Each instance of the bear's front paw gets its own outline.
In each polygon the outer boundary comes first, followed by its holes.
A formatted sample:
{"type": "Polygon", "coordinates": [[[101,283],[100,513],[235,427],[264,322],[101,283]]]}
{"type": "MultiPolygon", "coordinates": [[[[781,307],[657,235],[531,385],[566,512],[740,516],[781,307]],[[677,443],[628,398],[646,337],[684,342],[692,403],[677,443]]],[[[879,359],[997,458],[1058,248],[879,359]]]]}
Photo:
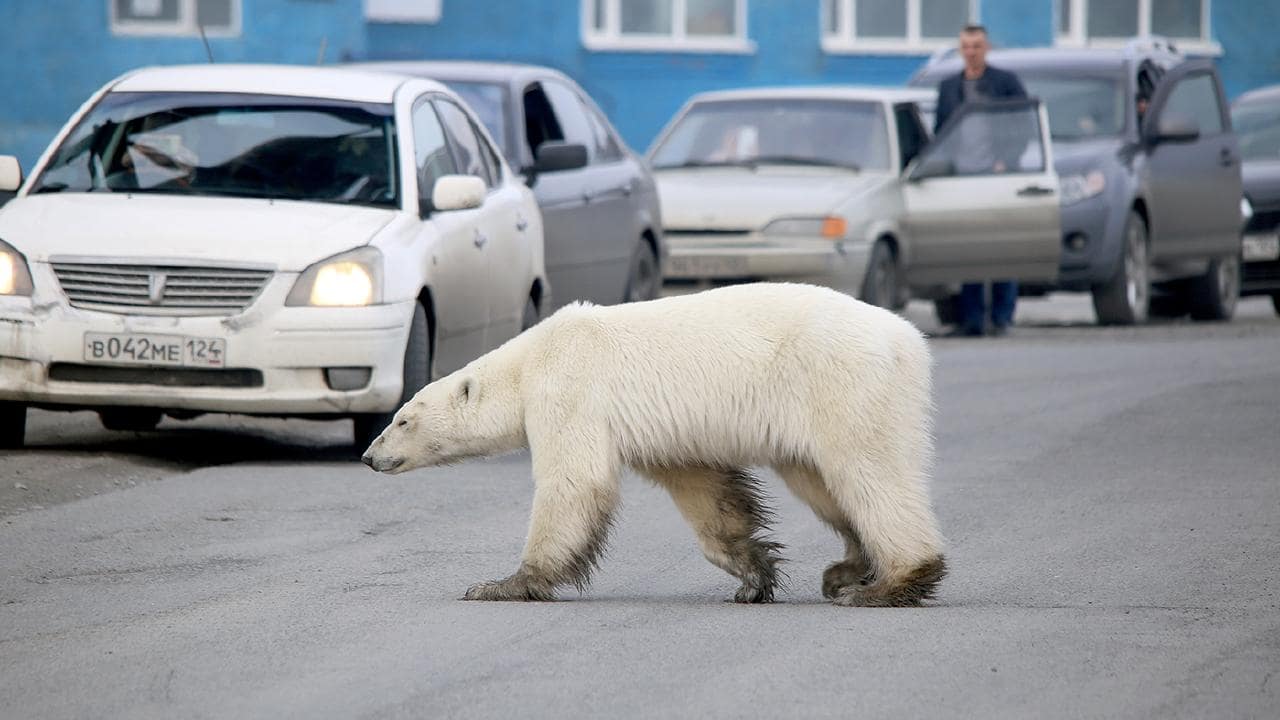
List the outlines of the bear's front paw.
{"type": "Polygon", "coordinates": [[[555,599],[550,584],[531,577],[523,572],[518,572],[504,579],[483,582],[470,586],[464,596],[463,600],[504,601],[547,601],[555,599]]]}
{"type": "Polygon", "coordinates": [[[823,574],[822,589],[825,598],[834,599],[840,594],[842,589],[849,588],[854,591],[860,586],[864,586],[870,582],[870,569],[866,563],[860,559],[856,561],[846,560],[834,563],[827,568],[823,574]]]}

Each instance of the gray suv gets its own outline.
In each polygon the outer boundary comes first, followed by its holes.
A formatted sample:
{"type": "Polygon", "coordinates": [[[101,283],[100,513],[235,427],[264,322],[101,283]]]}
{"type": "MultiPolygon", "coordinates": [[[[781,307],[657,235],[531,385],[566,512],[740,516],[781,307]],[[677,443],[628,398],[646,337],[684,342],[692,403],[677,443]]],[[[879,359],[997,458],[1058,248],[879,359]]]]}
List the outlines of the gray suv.
{"type": "MultiPolygon", "coordinates": [[[[1136,324],[1151,314],[1189,315],[1199,320],[1225,320],[1233,316],[1240,289],[1241,215],[1241,158],[1220,79],[1211,61],[1184,58],[1167,42],[1149,42],[1118,49],[1011,49],[990,52],[989,64],[1018,74],[1030,95],[1043,101],[1048,109],[1055,165],[1061,184],[1061,262],[1056,284],[1027,291],[1060,290],[1090,292],[1100,324],[1136,324]]],[[[912,86],[935,88],[944,78],[961,70],[960,58],[941,54],[929,62],[909,80],[912,86]]],[[[948,320],[944,303],[939,303],[939,318],[948,320]]]]}

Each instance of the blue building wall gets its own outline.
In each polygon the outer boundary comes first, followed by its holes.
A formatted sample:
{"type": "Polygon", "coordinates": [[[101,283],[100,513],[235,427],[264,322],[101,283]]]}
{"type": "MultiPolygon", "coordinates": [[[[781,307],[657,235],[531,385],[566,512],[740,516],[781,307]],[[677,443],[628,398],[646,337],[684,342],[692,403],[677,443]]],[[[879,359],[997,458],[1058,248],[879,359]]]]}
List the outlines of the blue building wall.
{"type": "MultiPolygon", "coordinates": [[[[314,64],[323,41],[326,61],[373,59],[455,58],[519,61],[553,66],[576,78],[599,102],[631,145],[642,152],[687,96],[703,90],[750,85],[851,83],[900,84],[924,61],[925,55],[832,54],[822,51],[818,0],[748,0],[748,38],[755,50],[747,53],[624,52],[587,50],[582,43],[579,0],[444,0],[440,21],[433,24],[372,24],[364,19],[363,0],[243,0],[242,34],[233,38],[209,38],[216,60],[314,64]]],[[[18,155],[28,169],[69,114],[99,86],[121,73],[144,65],[205,62],[205,50],[199,38],[112,36],[106,0],[0,0],[0,141],[0,153],[18,155]]],[[[1267,29],[1280,27],[1280,1],[1212,0],[1212,31],[1225,50],[1218,60],[1230,96],[1260,85],[1280,82],[1280,45],[1267,29]]],[[[1045,46],[1054,43],[1054,0],[980,0],[979,14],[997,46],[1045,46]]]]}

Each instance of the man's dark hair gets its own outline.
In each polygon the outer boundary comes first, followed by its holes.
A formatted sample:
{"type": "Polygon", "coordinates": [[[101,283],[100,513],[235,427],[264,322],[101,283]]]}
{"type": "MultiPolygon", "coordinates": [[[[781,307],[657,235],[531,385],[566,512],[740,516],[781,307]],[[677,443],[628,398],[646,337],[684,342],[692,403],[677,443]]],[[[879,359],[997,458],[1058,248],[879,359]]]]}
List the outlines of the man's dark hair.
{"type": "Polygon", "coordinates": [[[985,36],[988,34],[984,25],[970,23],[972,24],[967,24],[963,27],[961,32],[966,34],[979,33],[985,36]]]}

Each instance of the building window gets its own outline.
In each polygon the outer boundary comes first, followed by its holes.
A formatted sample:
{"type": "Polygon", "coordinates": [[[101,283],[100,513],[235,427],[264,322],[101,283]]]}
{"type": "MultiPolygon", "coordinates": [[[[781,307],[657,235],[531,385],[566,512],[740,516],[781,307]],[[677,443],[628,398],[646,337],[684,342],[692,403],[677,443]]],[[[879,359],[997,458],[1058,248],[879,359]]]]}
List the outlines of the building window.
{"type": "Polygon", "coordinates": [[[920,53],[954,45],[961,28],[978,19],[977,0],[822,0],[822,47],[829,52],[895,52],[920,53]]]}
{"type": "Polygon", "coordinates": [[[364,0],[364,13],[366,20],[373,22],[390,23],[438,23],[441,17],[442,0],[364,0]]]}
{"type": "Polygon", "coordinates": [[[241,22],[241,0],[109,0],[111,31],[119,35],[158,35],[179,36],[200,35],[201,29],[209,36],[234,36],[240,34],[241,22]]]}
{"type": "Polygon", "coordinates": [[[634,50],[712,52],[750,52],[755,48],[746,40],[747,0],[582,0],[583,43],[589,48],[603,50],[634,50]]]}
{"type": "Polygon", "coordinates": [[[1218,53],[1222,51],[1211,38],[1209,25],[1210,11],[1210,0],[1057,0],[1056,15],[1056,32],[1059,45],[1098,45],[1121,44],[1134,38],[1153,35],[1165,37],[1192,51],[1218,53]]]}

